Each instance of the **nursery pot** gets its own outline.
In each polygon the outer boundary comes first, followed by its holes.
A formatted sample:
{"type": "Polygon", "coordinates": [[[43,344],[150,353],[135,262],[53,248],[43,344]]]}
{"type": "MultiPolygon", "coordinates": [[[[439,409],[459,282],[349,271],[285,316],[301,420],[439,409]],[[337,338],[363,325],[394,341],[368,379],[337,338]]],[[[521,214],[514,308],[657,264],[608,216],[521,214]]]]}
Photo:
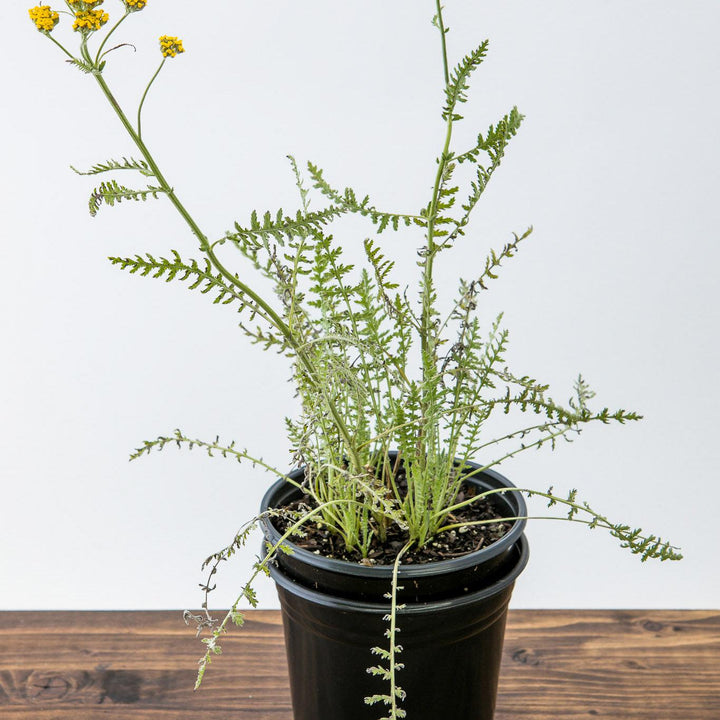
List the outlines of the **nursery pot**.
{"type": "MultiPolygon", "coordinates": [[[[529,551],[523,532],[524,520],[518,520],[504,537],[487,547],[462,557],[423,565],[401,565],[398,576],[400,608],[397,613],[398,643],[403,648],[396,661],[405,666],[396,673],[396,682],[407,694],[401,705],[410,720],[489,720],[493,719],[507,610],[514,582],[527,563],[529,551]]],[[[376,720],[389,712],[382,704],[368,706],[363,698],[390,692],[389,682],[367,672],[367,668],[388,663],[371,651],[375,647],[388,648],[387,632],[390,602],[385,595],[391,591],[392,566],[367,566],[323,557],[289,544],[293,553],[278,553],[270,572],[277,585],[283,620],[294,715],[294,720],[376,720]]],[[[505,517],[526,516],[525,503],[518,491],[490,496],[505,517]]],[[[300,492],[281,479],[264,495],[262,511],[285,504],[300,492]]],[[[486,471],[468,480],[483,489],[514,486],[498,473],[486,471]]],[[[276,542],[280,535],[268,521],[262,521],[266,541],[276,542]]],[[[293,479],[302,480],[301,469],[293,479]]]]}

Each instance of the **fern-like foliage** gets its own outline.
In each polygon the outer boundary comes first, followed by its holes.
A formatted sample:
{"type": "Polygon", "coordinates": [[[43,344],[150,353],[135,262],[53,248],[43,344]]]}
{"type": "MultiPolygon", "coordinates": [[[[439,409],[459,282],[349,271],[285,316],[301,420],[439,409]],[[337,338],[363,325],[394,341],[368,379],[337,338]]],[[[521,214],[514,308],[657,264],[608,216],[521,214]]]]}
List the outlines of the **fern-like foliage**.
{"type": "Polygon", "coordinates": [[[364,241],[364,246],[367,258],[373,268],[378,291],[377,298],[383,300],[386,304],[391,305],[390,294],[400,286],[389,278],[395,263],[384,255],[379,247],[369,238],[364,241]]]}
{"type": "Polygon", "coordinates": [[[74,57],[67,60],[69,64],[82,72],[86,74],[95,74],[102,71],[104,68],[105,63],[101,63],[99,67],[96,68],[94,65],[90,64],[79,58],[74,57]]]}
{"type": "Polygon", "coordinates": [[[487,289],[486,281],[498,279],[497,271],[503,261],[514,257],[520,243],[529,237],[533,231],[533,227],[529,227],[522,235],[513,234],[514,239],[510,242],[505,244],[499,253],[492,249],[485,262],[485,266],[482,272],[475,280],[475,288],[487,289]]]}
{"type": "Polygon", "coordinates": [[[497,279],[499,270],[504,261],[514,257],[518,250],[520,243],[527,239],[533,232],[533,228],[529,227],[522,235],[513,234],[513,240],[505,244],[499,252],[491,249],[485,260],[483,269],[479,275],[471,281],[461,279],[459,295],[446,319],[441,326],[444,331],[452,319],[460,322],[461,327],[469,321],[477,307],[477,297],[480,291],[488,289],[488,281],[497,279]]]}
{"type": "Polygon", "coordinates": [[[621,541],[621,547],[629,549],[632,554],[640,555],[641,562],[645,562],[649,559],[657,559],[661,561],[672,560],[680,560],[684,557],[675,546],[655,535],[643,535],[640,528],[631,529],[629,525],[617,524],[610,529],[611,534],[621,541]]]}
{"type": "Polygon", "coordinates": [[[145,201],[149,198],[153,198],[157,199],[159,195],[167,193],[170,189],[159,186],[150,186],[141,190],[136,190],[120,185],[115,180],[101,183],[91,194],[89,201],[89,209],[92,216],[96,215],[101,205],[104,203],[109,206],[113,206],[117,203],[128,200],[137,201],[145,201]]]}
{"type": "Polygon", "coordinates": [[[150,168],[146,161],[123,157],[121,161],[111,159],[103,163],[94,164],[88,171],[80,171],[71,166],[72,170],[79,175],[95,175],[117,170],[135,170],[148,177],[155,177],[154,173],[150,168]]]}
{"type": "Polygon", "coordinates": [[[405,667],[398,659],[404,649],[397,641],[397,636],[401,629],[397,627],[398,615],[406,606],[398,603],[398,592],[403,589],[398,582],[398,571],[402,556],[409,547],[407,544],[398,554],[394,564],[390,592],[385,595],[386,599],[390,601],[390,611],[383,618],[389,624],[384,636],[388,639],[388,649],[378,646],[373,647],[371,652],[380,658],[381,663],[367,668],[368,674],[379,677],[390,685],[388,692],[365,697],[364,702],[369,705],[383,704],[389,713],[379,720],[402,720],[408,714],[400,705],[405,699],[406,693],[398,683],[397,674],[405,667]]]}
{"type": "Polygon", "coordinates": [[[177,251],[173,250],[171,258],[160,257],[156,258],[149,253],[144,256],[137,255],[133,257],[109,257],[111,263],[133,274],[138,273],[142,276],[151,276],[155,278],[161,278],[168,282],[175,280],[190,281],[189,289],[199,289],[203,295],[215,291],[214,303],[228,304],[237,301],[247,307],[246,299],[230,286],[219,273],[213,271],[212,266],[208,260],[198,262],[193,259],[185,262],[177,251]]]}
{"type": "MultiPolygon", "coordinates": [[[[492,169],[498,167],[510,141],[518,132],[524,117],[514,106],[513,109],[494,125],[490,126],[484,135],[480,132],[474,147],[456,156],[455,161],[461,164],[470,161],[477,161],[482,153],[486,153],[490,160],[492,169]]],[[[489,178],[492,173],[490,172],[487,177],[489,178]]]]}
{"type": "Polygon", "coordinates": [[[230,622],[240,628],[244,623],[244,612],[238,608],[243,600],[253,608],[257,607],[257,596],[252,584],[258,575],[267,573],[267,565],[271,558],[271,554],[255,563],[251,577],[242,588],[241,592],[231,608],[221,621],[210,614],[208,606],[210,593],[216,589],[213,579],[221,563],[230,559],[239,550],[246,546],[248,540],[254,538],[253,532],[261,518],[256,517],[243,525],[228,546],[206,558],[202,565],[202,570],[210,568],[206,582],[200,585],[204,595],[201,615],[185,610],[183,616],[186,624],[195,623],[198,637],[206,630],[210,630],[210,635],[201,639],[205,647],[205,652],[199,663],[195,686],[196,691],[200,686],[206,672],[215,656],[223,654],[220,640],[230,622]]]}
{"type": "Polygon", "coordinates": [[[456,196],[460,188],[451,184],[456,167],[455,163],[450,161],[450,156],[443,156],[439,161],[442,170],[436,198],[420,213],[425,217],[432,220],[432,234],[439,250],[451,247],[452,241],[458,232],[450,232],[449,226],[453,225],[457,228],[459,221],[454,219],[450,213],[456,202],[456,196]]]}
{"type": "Polygon", "coordinates": [[[486,39],[472,52],[464,57],[451,74],[445,91],[446,101],[442,114],[444,120],[458,121],[464,118],[456,112],[457,104],[467,102],[467,93],[469,89],[469,79],[474,70],[478,68],[483,61],[487,53],[489,43],[486,39]]]}
{"type": "Polygon", "coordinates": [[[309,161],[308,170],[316,189],[338,207],[342,207],[347,211],[368,217],[375,226],[378,234],[390,227],[397,231],[401,225],[407,226],[414,225],[425,226],[426,222],[423,217],[404,214],[383,212],[371,205],[369,196],[365,196],[359,201],[356,192],[351,188],[346,188],[341,192],[334,188],[324,179],[323,172],[319,167],[309,161]]]}
{"type": "Polygon", "coordinates": [[[343,208],[336,206],[332,206],[320,211],[304,213],[299,210],[294,217],[286,216],[280,208],[274,216],[269,212],[265,212],[261,219],[255,211],[251,214],[250,226],[244,227],[237,223],[235,225],[235,231],[226,233],[226,239],[239,243],[248,248],[260,249],[267,242],[272,239],[281,244],[295,237],[305,237],[310,236],[344,212],[343,208]]]}
{"type": "Polygon", "coordinates": [[[246,449],[238,448],[234,440],[229,443],[222,443],[217,435],[214,440],[208,441],[187,436],[180,429],[176,429],[172,435],[160,436],[153,440],[145,442],[130,455],[130,460],[135,460],[154,451],[163,451],[167,446],[184,447],[191,450],[197,447],[203,449],[209,457],[219,456],[232,459],[239,463],[246,461],[253,467],[259,466],[280,477],[284,476],[283,472],[268,464],[261,458],[250,455],[246,449]]]}
{"type": "Polygon", "coordinates": [[[629,549],[631,553],[639,555],[642,562],[652,559],[657,559],[661,561],[672,560],[681,560],[684,556],[670,542],[652,534],[645,534],[641,528],[632,529],[629,525],[611,522],[605,515],[597,512],[585,501],[578,500],[578,489],[572,489],[565,497],[556,495],[551,486],[545,493],[533,490],[523,490],[529,497],[538,496],[546,499],[549,508],[557,506],[566,508],[566,515],[555,518],[584,524],[590,529],[600,528],[608,530],[612,536],[620,541],[621,547],[629,549]]]}
{"type": "Polygon", "coordinates": [[[492,176],[500,165],[510,140],[516,135],[524,118],[515,107],[495,125],[491,125],[485,135],[480,134],[474,147],[462,154],[455,157],[455,161],[460,164],[468,161],[476,165],[476,179],[471,182],[469,196],[462,206],[463,214],[457,222],[452,232],[451,239],[464,234],[464,228],[468,225],[472,213],[485,190],[492,176]],[[486,155],[489,162],[483,165],[481,153],[486,155]]]}
{"type": "Polygon", "coordinates": [[[132,274],[164,280],[168,282],[176,281],[190,283],[186,286],[191,290],[199,290],[201,294],[212,296],[213,304],[228,305],[235,303],[239,313],[246,311],[250,322],[257,317],[263,318],[265,327],[253,327],[241,322],[239,326],[252,341],[268,349],[272,347],[281,352],[287,352],[289,348],[287,341],[281,334],[273,330],[272,321],[264,310],[242,293],[224,276],[214,268],[209,260],[198,261],[193,259],[185,262],[177,251],[171,250],[172,258],[157,258],[148,253],[144,256],[136,255],[132,257],[109,257],[111,263],[132,274]]]}

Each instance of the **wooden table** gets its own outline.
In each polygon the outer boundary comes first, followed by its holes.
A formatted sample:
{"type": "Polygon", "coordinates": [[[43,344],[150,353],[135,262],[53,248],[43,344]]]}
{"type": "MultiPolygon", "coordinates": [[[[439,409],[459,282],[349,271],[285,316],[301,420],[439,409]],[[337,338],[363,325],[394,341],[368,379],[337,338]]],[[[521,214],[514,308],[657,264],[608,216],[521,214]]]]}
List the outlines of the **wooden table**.
{"type": "MultiPolygon", "coordinates": [[[[225,654],[213,663],[199,692],[192,691],[200,645],[178,612],[0,612],[0,717],[4,720],[220,720],[292,720],[280,617],[277,611],[249,612],[246,627],[225,638],[225,654]]],[[[603,718],[618,720],[720,720],[720,611],[519,611],[510,611],[498,701],[496,720],[547,720],[603,718]]]]}

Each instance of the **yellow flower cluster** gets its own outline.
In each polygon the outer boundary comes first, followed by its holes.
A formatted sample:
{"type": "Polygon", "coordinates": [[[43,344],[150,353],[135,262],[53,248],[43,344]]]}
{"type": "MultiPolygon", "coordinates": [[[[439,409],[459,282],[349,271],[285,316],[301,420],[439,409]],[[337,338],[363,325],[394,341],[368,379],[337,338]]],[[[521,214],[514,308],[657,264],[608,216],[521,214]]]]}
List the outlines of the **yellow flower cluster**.
{"type": "Polygon", "coordinates": [[[147,0],[123,0],[124,3],[129,11],[132,12],[142,10],[147,4],[147,0]]]}
{"type": "Polygon", "coordinates": [[[159,39],[161,52],[164,57],[174,57],[178,54],[184,52],[182,41],[176,37],[163,35],[159,39]]]}
{"type": "Polygon", "coordinates": [[[103,0],[68,0],[69,3],[76,12],[86,12],[90,10],[103,3],[103,0]]]}
{"type": "Polygon", "coordinates": [[[88,10],[76,12],[76,18],[73,24],[73,29],[80,32],[91,31],[96,31],[109,20],[109,15],[105,12],[101,10],[88,10]]]}
{"type": "Polygon", "coordinates": [[[31,20],[40,32],[48,33],[52,31],[59,21],[59,16],[58,12],[53,11],[47,6],[36,6],[28,11],[31,20]]]}

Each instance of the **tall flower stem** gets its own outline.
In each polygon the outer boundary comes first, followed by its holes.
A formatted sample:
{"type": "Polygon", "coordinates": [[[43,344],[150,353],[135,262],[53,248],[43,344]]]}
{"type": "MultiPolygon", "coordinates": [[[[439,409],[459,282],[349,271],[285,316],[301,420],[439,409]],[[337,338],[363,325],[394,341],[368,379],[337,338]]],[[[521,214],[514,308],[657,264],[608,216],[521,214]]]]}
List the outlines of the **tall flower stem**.
{"type": "Polygon", "coordinates": [[[436,0],[436,4],[438,28],[441,34],[441,41],[444,70],[444,78],[446,86],[449,84],[449,69],[447,57],[447,51],[446,38],[447,30],[445,27],[442,12],[443,9],[440,0],[436,0]]]}
{"type": "Polygon", "coordinates": [[[201,251],[206,255],[212,264],[221,275],[260,308],[293,349],[308,375],[309,379],[321,394],[337,428],[344,440],[355,472],[361,472],[362,464],[347,427],[323,384],[318,381],[315,369],[304,348],[300,345],[284,321],[267,302],[221,263],[207,237],[181,202],[168,182],[139,134],[133,127],[111,91],[101,73],[97,70],[93,75],[108,101],[150,168],[159,184],[199,242],[201,251]]]}
{"type": "Polygon", "coordinates": [[[139,104],[137,114],[137,135],[140,140],[142,138],[141,123],[141,117],[143,106],[149,91],[155,80],[163,68],[167,58],[164,57],[158,68],[150,80],[144,91],[139,104]]]}
{"type": "MultiPolygon", "coordinates": [[[[421,316],[421,345],[423,384],[423,415],[428,421],[434,412],[432,397],[433,391],[429,388],[428,379],[437,374],[437,332],[433,325],[432,313],[433,305],[433,269],[435,257],[439,249],[436,240],[436,222],[439,209],[440,197],[443,180],[448,161],[453,127],[453,120],[451,112],[447,118],[443,148],[437,163],[437,170],[427,220],[427,244],[424,250],[421,296],[422,311],[421,316]]],[[[440,0],[436,0],[436,23],[441,35],[442,60],[445,86],[449,84],[449,71],[446,42],[446,31],[443,18],[443,10],[440,0]]],[[[424,437],[426,446],[433,438],[424,437]]],[[[421,434],[426,431],[421,428],[421,434]]]]}
{"type": "Polygon", "coordinates": [[[63,53],[67,55],[73,62],[76,61],[76,58],[59,42],[49,33],[46,33],[46,37],[47,37],[56,45],[61,49],[63,53]]]}

